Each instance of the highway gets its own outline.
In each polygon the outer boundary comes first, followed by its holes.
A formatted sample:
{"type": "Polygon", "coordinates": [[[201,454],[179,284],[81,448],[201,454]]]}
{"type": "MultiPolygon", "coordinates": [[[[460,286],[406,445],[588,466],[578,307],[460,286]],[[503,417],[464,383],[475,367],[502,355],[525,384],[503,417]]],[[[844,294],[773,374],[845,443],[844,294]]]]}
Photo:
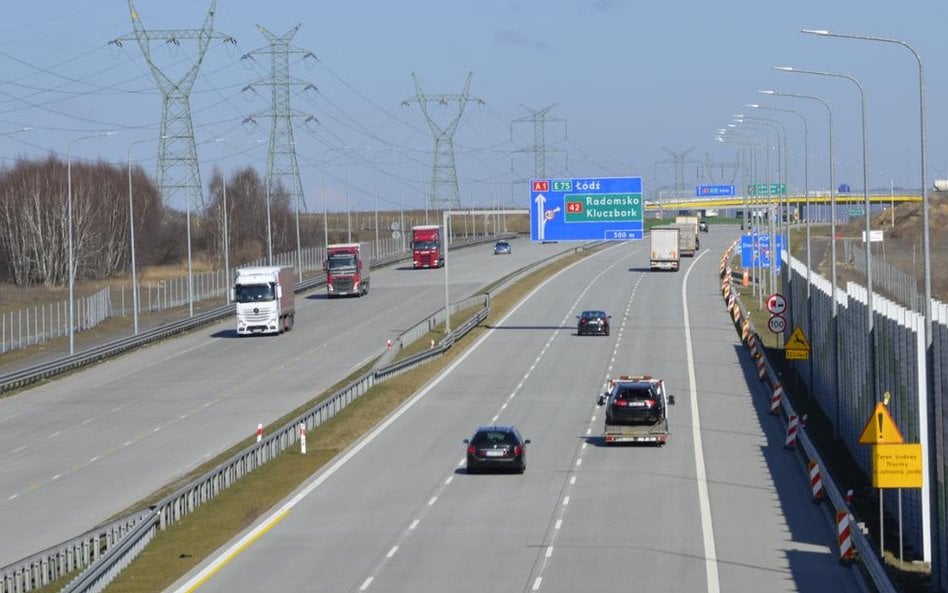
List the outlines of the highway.
{"type": "Polygon", "coordinates": [[[616,245],[578,263],[546,282],[391,417],[316,475],[282,504],[176,584],[173,592],[255,590],[350,592],[590,592],[639,591],[724,592],[859,591],[851,571],[835,560],[835,533],[820,506],[811,502],[806,475],[795,455],[783,449],[782,425],[767,413],[770,398],[759,385],[727,315],[719,293],[718,256],[738,232],[719,227],[702,237],[703,252],[684,260],[682,272],[649,272],[645,242],[616,245]],[[595,403],[607,375],[647,373],[664,378],[677,401],[670,414],[672,437],[666,446],[604,446],[600,438],[604,412],[595,403]],[[514,423],[530,441],[525,474],[465,474],[463,442],[480,423],[514,423]],[[575,336],[575,314],[590,307],[612,313],[611,337],[575,336]]]}
{"type": "MultiPolygon", "coordinates": [[[[414,270],[404,264],[400,267],[373,270],[372,291],[366,298],[326,299],[324,289],[297,296],[296,326],[283,336],[236,337],[232,318],[0,400],[0,523],[0,565],[6,565],[82,533],[147,496],[255,432],[258,422],[266,425],[314,397],[384,350],[386,342],[444,305],[442,270],[414,270]]],[[[528,263],[574,247],[569,244],[540,245],[516,239],[512,255],[492,256],[492,243],[451,252],[452,299],[459,299],[528,263]]]]}

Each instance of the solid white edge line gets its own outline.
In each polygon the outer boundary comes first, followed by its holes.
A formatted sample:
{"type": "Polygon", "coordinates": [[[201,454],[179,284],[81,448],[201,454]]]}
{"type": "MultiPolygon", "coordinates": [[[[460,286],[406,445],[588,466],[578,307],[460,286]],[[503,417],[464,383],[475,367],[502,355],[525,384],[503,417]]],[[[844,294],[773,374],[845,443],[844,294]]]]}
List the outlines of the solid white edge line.
{"type": "Polygon", "coordinates": [[[686,356],[689,380],[690,406],[692,417],[692,429],[702,535],[704,550],[706,573],[706,589],[708,593],[720,593],[720,587],[715,546],[713,525],[710,508],[710,500],[701,433],[697,394],[696,376],[687,295],[688,279],[699,259],[709,251],[704,251],[695,258],[685,274],[682,284],[683,318],[686,346],[686,356]]]}
{"type": "MultiPolygon", "coordinates": [[[[173,593],[184,593],[193,590],[218,571],[270,527],[271,518],[282,513],[286,513],[333,475],[350,460],[404,414],[436,387],[470,356],[494,333],[495,329],[490,329],[439,374],[357,443],[345,452],[341,456],[286,502],[241,537],[179,587],[173,589],[173,593]]],[[[501,325],[537,292],[550,282],[580,262],[576,262],[554,274],[532,290],[502,318],[497,323],[501,325]]],[[[368,577],[363,587],[371,583],[372,577],[368,577]]]]}

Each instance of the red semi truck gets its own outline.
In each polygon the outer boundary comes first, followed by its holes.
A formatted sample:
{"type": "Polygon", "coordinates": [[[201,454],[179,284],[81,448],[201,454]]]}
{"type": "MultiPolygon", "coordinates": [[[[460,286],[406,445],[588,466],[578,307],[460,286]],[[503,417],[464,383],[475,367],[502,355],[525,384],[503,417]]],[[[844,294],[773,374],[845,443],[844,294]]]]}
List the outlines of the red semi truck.
{"type": "Polygon", "coordinates": [[[327,259],[324,266],[326,272],[327,288],[327,293],[329,297],[348,295],[362,296],[369,292],[370,280],[370,262],[363,257],[364,251],[360,243],[343,243],[327,245],[327,259]]]}
{"type": "Polygon", "coordinates": [[[440,267],[444,265],[444,256],[442,244],[443,238],[442,226],[438,225],[423,225],[412,227],[412,239],[411,246],[413,258],[413,265],[415,269],[422,268],[440,267]]]}

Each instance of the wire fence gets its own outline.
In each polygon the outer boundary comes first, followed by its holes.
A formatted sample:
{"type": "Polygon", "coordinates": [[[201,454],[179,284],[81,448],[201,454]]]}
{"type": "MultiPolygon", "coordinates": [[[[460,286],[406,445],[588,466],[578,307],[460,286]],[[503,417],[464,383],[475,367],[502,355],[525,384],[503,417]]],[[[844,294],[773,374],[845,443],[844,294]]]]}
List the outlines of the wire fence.
{"type": "MultiPolygon", "coordinates": [[[[231,285],[231,270],[218,269],[191,274],[190,288],[187,274],[158,281],[142,281],[138,283],[139,313],[149,314],[186,306],[194,303],[227,302],[231,285]]],[[[38,345],[69,334],[69,299],[39,304],[0,314],[0,354],[38,345]]],[[[74,298],[74,333],[89,330],[111,318],[130,317],[134,314],[134,298],[132,285],[126,284],[108,286],[91,295],[74,298]]],[[[299,282],[306,274],[322,270],[325,254],[325,247],[311,247],[297,251],[274,254],[272,265],[293,267],[297,272],[299,282]]],[[[365,242],[367,253],[375,260],[382,260],[406,252],[404,241],[393,238],[382,238],[377,242],[365,242]]],[[[261,266],[270,265],[264,257],[241,266],[261,266]]]]}

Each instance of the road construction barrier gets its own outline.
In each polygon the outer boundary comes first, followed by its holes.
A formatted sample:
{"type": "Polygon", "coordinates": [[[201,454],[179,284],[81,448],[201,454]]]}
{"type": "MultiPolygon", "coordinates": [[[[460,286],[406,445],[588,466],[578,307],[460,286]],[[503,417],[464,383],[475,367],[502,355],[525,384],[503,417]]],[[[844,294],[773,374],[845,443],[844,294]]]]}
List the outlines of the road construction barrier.
{"type": "Polygon", "coordinates": [[[299,434],[301,450],[301,454],[305,455],[307,451],[306,444],[306,437],[307,431],[305,422],[301,422],[299,426],[299,434]]]}
{"type": "Polygon", "coordinates": [[[783,394],[783,389],[782,385],[778,384],[774,386],[771,402],[770,414],[775,415],[779,415],[783,394]]]}
{"type": "Polygon", "coordinates": [[[759,379],[763,381],[767,380],[768,376],[766,365],[766,360],[764,356],[762,351],[758,348],[758,355],[756,361],[758,372],[759,379]]]}
{"type": "Polygon", "coordinates": [[[798,419],[796,415],[790,415],[788,420],[785,444],[785,448],[792,450],[795,449],[798,426],[798,419]]]}
{"type": "Polygon", "coordinates": [[[256,442],[260,442],[262,440],[263,434],[263,427],[262,423],[259,423],[256,430],[256,442]]]}
{"type": "Polygon", "coordinates": [[[825,494],[819,464],[812,459],[808,461],[808,468],[810,477],[810,481],[813,500],[818,502],[824,500],[825,494]]]}
{"type": "Polygon", "coordinates": [[[839,552],[839,558],[840,562],[849,562],[855,560],[856,556],[856,550],[853,544],[852,537],[852,518],[848,511],[836,511],[837,537],[839,552]]]}

